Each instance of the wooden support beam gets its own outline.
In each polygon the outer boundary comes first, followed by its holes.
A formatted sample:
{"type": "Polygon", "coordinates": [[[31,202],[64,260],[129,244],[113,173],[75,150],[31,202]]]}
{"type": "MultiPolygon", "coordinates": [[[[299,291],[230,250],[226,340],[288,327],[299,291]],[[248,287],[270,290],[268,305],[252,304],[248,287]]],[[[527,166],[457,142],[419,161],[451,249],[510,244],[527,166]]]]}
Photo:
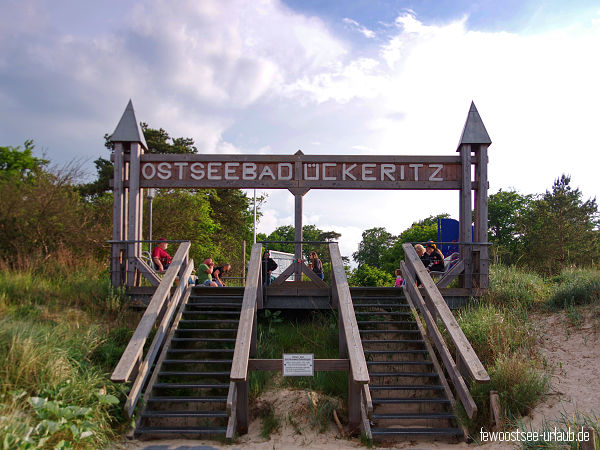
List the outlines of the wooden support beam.
{"type": "Polygon", "coordinates": [[[236,413],[237,423],[237,428],[240,434],[244,434],[248,432],[249,416],[248,389],[248,381],[236,381],[237,401],[236,413]]]}
{"type": "MultiPolygon", "coordinates": [[[[302,219],[303,195],[298,194],[294,196],[295,198],[295,226],[294,237],[295,241],[294,248],[294,258],[296,263],[302,260],[302,246],[303,234],[302,225],[303,227],[302,219]]],[[[295,268],[295,280],[300,281],[302,277],[301,265],[294,264],[295,268]]]]}
{"type": "Polygon", "coordinates": [[[444,273],[444,275],[440,278],[436,284],[438,288],[444,288],[448,286],[452,281],[464,271],[464,260],[460,260],[452,266],[449,270],[444,273]]]}
{"type": "Polygon", "coordinates": [[[230,386],[228,394],[226,408],[227,414],[229,418],[227,426],[226,435],[226,439],[229,443],[234,439],[237,426],[237,384],[234,382],[230,382],[230,386]]]}
{"type": "MultiPolygon", "coordinates": [[[[477,188],[475,192],[475,241],[480,242],[488,242],[488,145],[482,144],[476,152],[476,178],[477,188]]],[[[479,247],[477,255],[477,283],[480,288],[485,289],[489,288],[489,249],[487,245],[483,245],[479,247]]]]}
{"type": "Polygon", "coordinates": [[[301,268],[302,273],[306,274],[307,276],[317,287],[322,288],[329,288],[329,286],[313,271],[307,267],[303,262],[298,263],[299,264],[301,268]]]}
{"type": "Polygon", "coordinates": [[[348,386],[348,412],[349,428],[351,431],[359,428],[361,421],[361,384],[356,382],[352,379],[352,375],[353,374],[349,373],[348,386]]]}
{"type": "MultiPolygon", "coordinates": [[[[462,169],[462,177],[459,202],[459,241],[465,243],[472,242],[472,214],[471,191],[471,145],[464,144],[460,146],[460,153],[462,169]]],[[[463,283],[462,287],[469,289],[473,287],[472,282],[472,246],[467,244],[460,244],[460,254],[465,266],[462,278],[463,283]]]]}
{"type": "MultiPolygon", "coordinates": [[[[113,230],[112,237],[113,241],[119,241],[124,240],[123,230],[124,214],[124,189],[123,185],[124,177],[123,143],[115,143],[113,152],[114,160],[114,173],[113,177],[114,181],[113,196],[113,230]]],[[[117,287],[121,285],[123,281],[121,277],[121,272],[122,244],[111,244],[111,281],[113,286],[117,287]]]]}
{"type": "Polygon", "coordinates": [[[283,285],[283,284],[295,271],[295,263],[293,263],[285,269],[277,278],[270,283],[269,287],[278,286],[283,285]]]}
{"type": "Polygon", "coordinates": [[[149,281],[152,286],[157,286],[160,284],[161,280],[153,269],[148,266],[145,261],[139,258],[135,258],[135,264],[138,271],[149,281]]]}

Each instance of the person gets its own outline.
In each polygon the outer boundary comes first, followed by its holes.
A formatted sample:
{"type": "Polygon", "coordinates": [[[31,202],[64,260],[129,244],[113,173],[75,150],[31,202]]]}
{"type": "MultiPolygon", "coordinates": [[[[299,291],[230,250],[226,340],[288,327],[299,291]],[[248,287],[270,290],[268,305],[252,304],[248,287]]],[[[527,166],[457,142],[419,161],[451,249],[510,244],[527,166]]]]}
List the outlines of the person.
{"type": "Polygon", "coordinates": [[[168,246],[168,243],[166,238],[163,237],[158,240],[159,242],[157,246],[153,249],[152,254],[152,260],[156,268],[159,272],[163,272],[167,270],[172,261],[172,258],[166,250],[168,246]]]}
{"type": "Polygon", "coordinates": [[[213,280],[218,286],[219,287],[223,287],[226,285],[222,278],[226,273],[228,273],[232,266],[228,263],[224,264],[224,265],[214,268],[212,274],[213,280]]]}
{"type": "Polygon", "coordinates": [[[395,271],[396,279],[394,288],[395,287],[401,287],[404,285],[404,281],[402,277],[401,270],[402,269],[396,269],[395,271]]]}
{"type": "Polygon", "coordinates": [[[421,261],[425,267],[427,267],[429,263],[429,256],[426,252],[424,247],[420,244],[416,244],[415,246],[415,250],[421,261]]]}
{"type": "Polygon", "coordinates": [[[198,266],[197,271],[197,278],[196,285],[202,286],[217,287],[218,285],[213,281],[212,276],[214,264],[212,258],[206,258],[203,263],[198,266]]]}
{"type": "Polygon", "coordinates": [[[426,266],[430,272],[444,272],[444,257],[442,253],[432,241],[428,241],[426,244],[426,253],[429,258],[429,262],[427,266],[426,266]]]}
{"type": "Polygon", "coordinates": [[[278,266],[276,262],[271,258],[269,250],[266,250],[263,255],[262,262],[261,267],[262,265],[262,270],[263,282],[266,286],[270,285],[273,277],[272,273],[278,266]]]}
{"type": "Polygon", "coordinates": [[[324,280],[323,266],[321,261],[318,257],[317,253],[315,251],[311,251],[309,254],[311,261],[310,267],[317,276],[322,280],[324,280]]]}

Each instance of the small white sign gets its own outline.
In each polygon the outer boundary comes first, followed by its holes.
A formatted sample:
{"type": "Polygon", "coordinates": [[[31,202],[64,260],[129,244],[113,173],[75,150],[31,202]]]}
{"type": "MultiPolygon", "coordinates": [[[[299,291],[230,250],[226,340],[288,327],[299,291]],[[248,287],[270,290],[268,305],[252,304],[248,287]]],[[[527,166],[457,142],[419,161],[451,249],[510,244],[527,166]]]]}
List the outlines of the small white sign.
{"type": "Polygon", "coordinates": [[[314,354],[283,354],[283,376],[314,376],[314,354]]]}

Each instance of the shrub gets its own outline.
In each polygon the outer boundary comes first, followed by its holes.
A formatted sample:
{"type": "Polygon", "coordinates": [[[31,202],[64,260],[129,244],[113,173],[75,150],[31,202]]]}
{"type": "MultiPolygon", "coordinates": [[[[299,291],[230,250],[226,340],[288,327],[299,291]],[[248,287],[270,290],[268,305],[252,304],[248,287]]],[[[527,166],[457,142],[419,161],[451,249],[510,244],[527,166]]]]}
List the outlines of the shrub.
{"type": "Polygon", "coordinates": [[[352,274],[348,281],[351,286],[367,286],[380,287],[393,286],[395,279],[392,275],[376,267],[373,267],[366,264],[361,264],[352,274]]]}

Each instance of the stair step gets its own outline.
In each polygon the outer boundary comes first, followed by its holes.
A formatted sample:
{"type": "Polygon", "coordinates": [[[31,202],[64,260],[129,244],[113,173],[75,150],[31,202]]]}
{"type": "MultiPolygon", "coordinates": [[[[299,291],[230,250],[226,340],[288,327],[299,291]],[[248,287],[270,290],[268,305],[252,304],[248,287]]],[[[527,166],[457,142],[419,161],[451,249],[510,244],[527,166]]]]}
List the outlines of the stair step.
{"type": "Polygon", "coordinates": [[[430,361],[367,361],[367,365],[388,365],[392,366],[405,365],[426,365],[430,366],[434,364],[430,361]]]}
{"type": "MultiPolygon", "coordinates": [[[[365,350],[364,353],[365,355],[370,354],[428,354],[428,350],[365,350]]],[[[371,341],[365,341],[368,342],[373,342],[371,341]]],[[[387,342],[389,341],[384,341],[387,342]]]]}
{"type": "Polygon", "coordinates": [[[442,391],[445,388],[441,385],[383,385],[369,385],[369,389],[372,391],[393,390],[438,390],[442,391]]]}
{"type": "Polygon", "coordinates": [[[211,434],[224,434],[226,431],[226,427],[140,427],[135,430],[135,434],[188,434],[192,435],[211,434]]]}
{"type": "Polygon", "coordinates": [[[369,376],[374,377],[414,377],[433,378],[437,378],[439,374],[432,372],[375,372],[371,373],[370,371],[369,376]]]}
{"type": "Polygon", "coordinates": [[[235,303],[201,303],[197,302],[191,303],[188,302],[186,305],[186,308],[190,306],[204,308],[227,308],[229,309],[234,308],[238,309],[241,308],[242,304],[240,302],[239,304],[235,303]]]}
{"type": "Polygon", "coordinates": [[[455,419],[455,415],[451,413],[391,413],[387,414],[373,414],[371,418],[375,420],[380,419],[455,419]]]}
{"type": "Polygon", "coordinates": [[[422,428],[371,428],[372,435],[377,436],[394,435],[398,436],[407,435],[420,435],[451,436],[462,436],[462,431],[457,428],[422,428]]]}
{"type": "Polygon", "coordinates": [[[373,405],[380,404],[406,404],[427,403],[444,404],[448,404],[451,402],[445,398],[381,398],[373,398],[372,401],[373,405]]]}
{"type": "Polygon", "coordinates": [[[408,316],[412,316],[412,312],[398,312],[378,311],[369,311],[365,312],[361,311],[362,312],[355,312],[355,315],[387,315],[408,316]]]}
{"type": "Polygon", "coordinates": [[[407,298],[403,295],[391,296],[362,296],[352,295],[352,299],[355,300],[381,300],[388,301],[396,299],[400,300],[404,300],[407,298]]]}
{"type": "Polygon", "coordinates": [[[364,343],[416,343],[424,343],[424,340],[390,340],[382,339],[384,340],[376,339],[362,339],[363,344],[364,343]]]}
{"type": "Polygon", "coordinates": [[[212,389],[222,389],[229,388],[229,384],[210,384],[188,383],[155,383],[153,387],[156,388],[183,388],[212,389]]]}
{"type": "Polygon", "coordinates": [[[241,313],[238,311],[192,311],[184,310],[183,313],[185,315],[238,315],[241,313]]]}
{"type": "Polygon", "coordinates": [[[183,328],[179,328],[175,331],[178,332],[196,332],[201,333],[208,332],[212,333],[213,332],[236,332],[239,330],[235,329],[225,329],[221,328],[203,329],[183,328]]]}
{"type": "Polygon", "coordinates": [[[403,333],[416,334],[420,334],[420,330],[397,330],[393,329],[389,330],[373,329],[363,330],[365,329],[359,329],[360,333],[398,333],[396,334],[403,333]]]}
{"type": "Polygon", "coordinates": [[[416,323],[413,319],[413,321],[357,321],[358,326],[359,325],[416,325],[416,323]]]}
{"type": "Polygon", "coordinates": [[[222,403],[227,401],[227,397],[208,397],[204,398],[200,397],[176,397],[160,396],[151,397],[148,401],[148,403],[178,403],[182,402],[187,403],[222,403]]]}
{"type": "Polygon", "coordinates": [[[410,307],[410,305],[405,303],[355,303],[354,306],[355,308],[360,307],[360,308],[367,307],[410,307]]]}
{"type": "Polygon", "coordinates": [[[243,298],[243,296],[237,295],[199,295],[192,293],[189,297],[190,301],[192,299],[203,299],[212,300],[231,299],[239,299],[243,298]]]}
{"type": "Polygon", "coordinates": [[[196,418],[203,417],[201,418],[222,417],[228,417],[227,412],[225,411],[146,411],[142,413],[142,417],[147,418],[177,418],[196,418]]]}
{"type": "Polygon", "coordinates": [[[171,342],[234,342],[237,340],[234,338],[173,338],[172,337],[171,342]]]}
{"type": "Polygon", "coordinates": [[[225,349],[227,348],[221,349],[174,349],[172,348],[168,350],[167,354],[176,353],[226,353],[233,353],[235,349],[225,349]]]}
{"type": "Polygon", "coordinates": [[[234,323],[239,323],[239,320],[233,319],[203,319],[197,320],[187,319],[183,319],[178,323],[183,324],[190,324],[194,323],[199,324],[213,324],[234,323]]]}
{"type": "Polygon", "coordinates": [[[162,364],[231,364],[233,360],[209,360],[187,359],[171,359],[169,360],[164,360],[162,364]]]}
{"type": "Polygon", "coordinates": [[[231,371],[218,371],[196,372],[192,372],[170,371],[161,371],[157,374],[160,376],[193,376],[202,377],[225,376],[229,376],[231,371]]]}

